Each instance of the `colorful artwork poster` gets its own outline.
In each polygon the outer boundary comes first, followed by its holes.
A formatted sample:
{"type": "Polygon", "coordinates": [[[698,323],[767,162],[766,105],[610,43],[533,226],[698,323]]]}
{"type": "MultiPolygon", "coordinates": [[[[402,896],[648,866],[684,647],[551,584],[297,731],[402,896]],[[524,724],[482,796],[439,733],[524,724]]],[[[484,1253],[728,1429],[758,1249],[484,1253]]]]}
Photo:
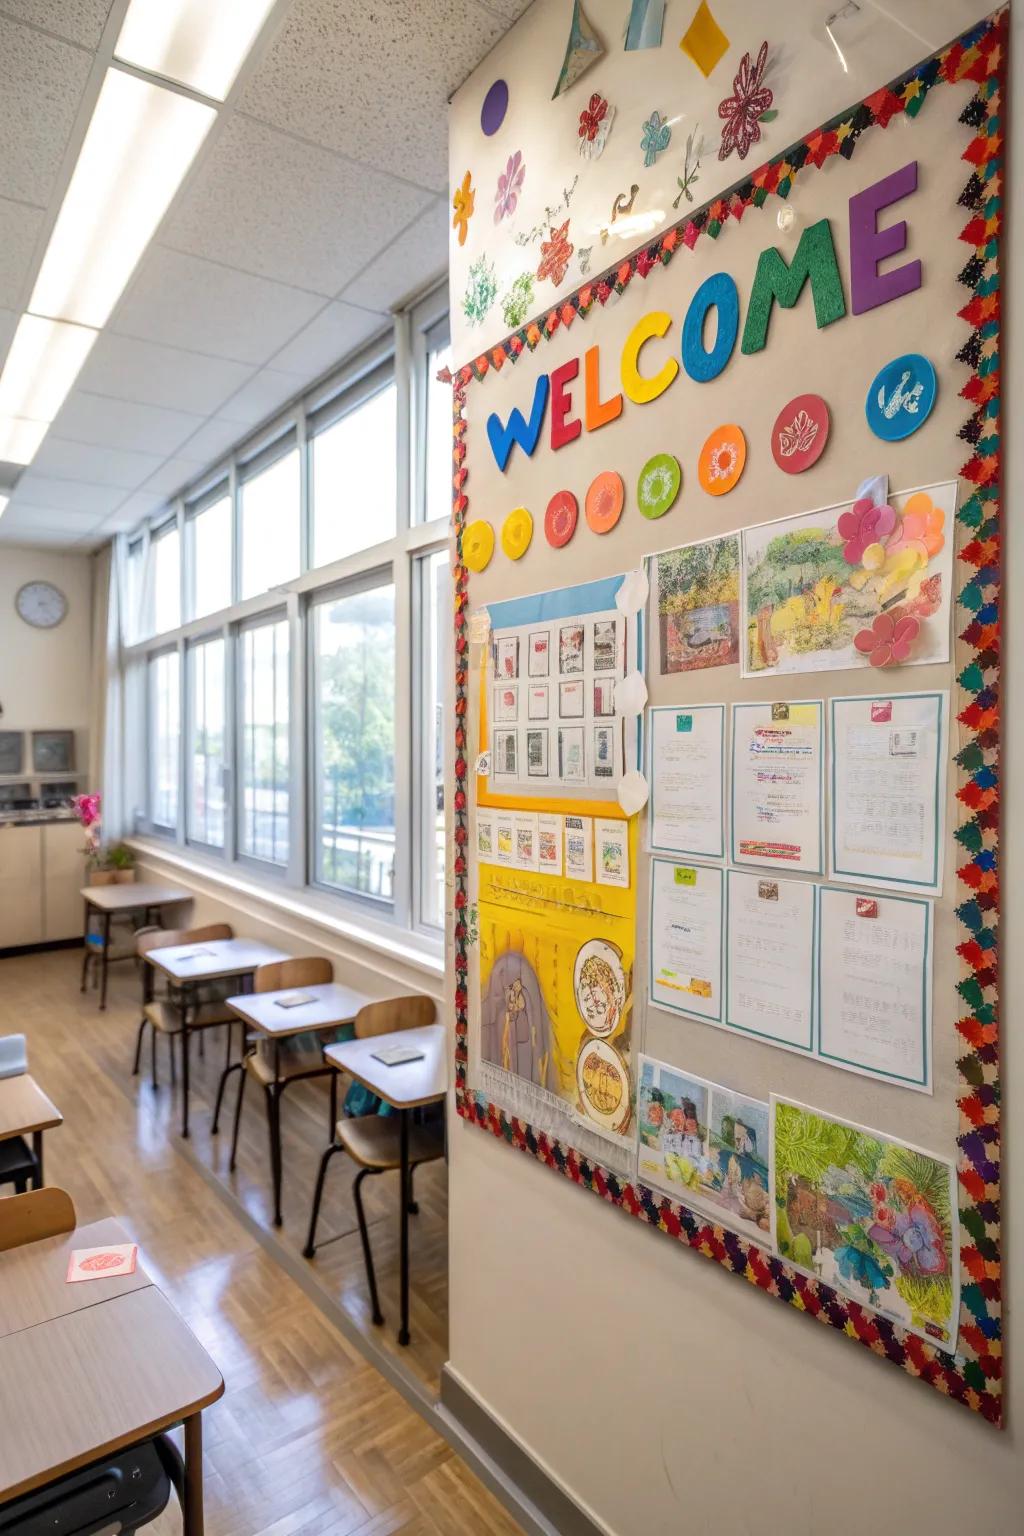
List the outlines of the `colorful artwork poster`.
{"type": "Polygon", "coordinates": [[[638,1131],[638,1178],[721,1224],[766,1246],[770,1229],[769,1140],[769,1106],[647,1057],[640,1056],[637,1103],[638,1131]]]}
{"type": "Polygon", "coordinates": [[[662,675],[734,664],[740,660],[740,544],[737,535],[693,544],[655,556],[661,668],[662,675]]]}
{"type": "Polygon", "coordinates": [[[771,1102],[772,1230],[774,1252],[798,1267],[919,1336],[952,1352],[956,1345],[959,1308],[958,1229],[955,1168],[951,1162],[903,1142],[773,1094],[771,1102]]]}
{"type": "Polygon", "coordinates": [[[958,485],[953,481],[902,493],[877,506],[865,498],[742,530],[743,676],[946,662],[950,659],[953,530],[958,485]]]}
{"type": "Polygon", "coordinates": [[[600,1133],[618,1139],[628,1134],[633,1120],[630,1057],[633,984],[633,923],[615,915],[580,914],[549,901],[546,914],[482,900],[479,910],[480,954],[480,1060],[520,1080],[516,1091],[532,1090],[600,1133]]]}

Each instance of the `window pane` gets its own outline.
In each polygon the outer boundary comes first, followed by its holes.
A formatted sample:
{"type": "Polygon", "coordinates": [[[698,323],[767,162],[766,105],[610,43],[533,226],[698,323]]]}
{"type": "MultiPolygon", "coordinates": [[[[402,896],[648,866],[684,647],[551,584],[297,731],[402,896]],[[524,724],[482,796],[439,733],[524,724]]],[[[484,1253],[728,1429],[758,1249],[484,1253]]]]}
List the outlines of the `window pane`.
{"type": "Polygon", "coordinates": [[[181,557],[179,533],[176,526],[155,537],[152,546],[154,585],[154,634],[162,634],[170,630],[178,628],[181,622],[181,557]]]}
{"type": "Polygon", "coordinates": [[[420,915],[423,923],[443,928],[444,918],[445,842],[444,837],[444,644],[451,631],[449,616],[451,604],[448,552],[439,550],[422,561],[421,706],[421,740],[419,745],[420,861],[420,915]]]}
{"type": "Polygon", "coordinates": [[[144,549],[141,541],[129,546],[124,568],[124,607],[122,617],[122,633],[125,644],[130,645],[148,637],[146,625],[141,610],[144,570],[144,549]]]}
{"type": "Polygon", "coordinates": [[[242,551],[241,598],[259,595],[292,579],[300,573],[300,486],[298,449],[293,449],[261,473],[243,483],[241,490],[241,535],[242,551]]]}
{"type": "Polygon", "coordinates": [[[313,438],[312,449],[312,488],[314,512],[314,564],[319,567],[392,538],[396,530],[396,412],[397,390],[392,382],[313,438]]]}
{"type": "Polygon", "coordinates": [[[287,619],[244,630],[241,637],[242,702],[241,778],[243,782],[239,848],[242,853],[284,865],[288,861],[289,847],[289,634],[287,619]]]}
{"type": "Polygon", "coordinates": [[[230,606],[232,599],[231,500],[225,496],[190,519],[188,525],[192,542],[192,558],[194,574],[194,598],[192,618],[200,618],[230,606]]]}
{"type": "Polygon", "coordinates": [[[160,655],[149,663],[149,682],[151,735],[150,748],[150,817],[155,826],[174,831],[177,825],[180,727],[180,674],[179,657],[176,651],[160,655]]]}
{"type": "Polygon", "coordinates": [[[318,881],[368,896],[393,899],[395,842],[394,788],[395,588],[390,585],[320,603],[314,608],[316,677],[316,825],[315,876],[318,881]]]}
{"type": "Polygon", "coordinates": [[[452,356],[450,344],[428,352],[427,368],[426,517],[428,521],[450,518],[452,502],[452,481],[453,409],[452,386],[437,381],[437,371],[451,366],[452,356]]]}
{"type": "Polygon", "coordinates": [[[190,672],[190,796],[188,812],[188,840],[220,848],[224,846],[225,686],[225,644],[221,637],[191,647],[188,653],[190,672]]]}

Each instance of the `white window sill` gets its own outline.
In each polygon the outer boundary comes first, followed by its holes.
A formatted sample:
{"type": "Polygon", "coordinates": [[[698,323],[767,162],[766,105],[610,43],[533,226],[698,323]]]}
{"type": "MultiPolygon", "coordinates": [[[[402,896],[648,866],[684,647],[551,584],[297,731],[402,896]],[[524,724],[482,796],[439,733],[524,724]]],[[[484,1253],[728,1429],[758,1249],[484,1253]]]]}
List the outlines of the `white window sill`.
{"type": "Polygon", "coordinates": [[[246,879],[236,866],[230,870],[214,859],[184,851],[177,845],[158,838],[136,835],[124,840],[146,862],[158,862],[209,884],[262,903],[274,910],[302,920],[417,970],[433,978],[444,978],[445,968],[442,940],[397,929],[393,932],[381,932],[382,925],[371,926],[327,907],[328,897],[321,905],[315,893],[299,892],[270,880],[246,879]]]}

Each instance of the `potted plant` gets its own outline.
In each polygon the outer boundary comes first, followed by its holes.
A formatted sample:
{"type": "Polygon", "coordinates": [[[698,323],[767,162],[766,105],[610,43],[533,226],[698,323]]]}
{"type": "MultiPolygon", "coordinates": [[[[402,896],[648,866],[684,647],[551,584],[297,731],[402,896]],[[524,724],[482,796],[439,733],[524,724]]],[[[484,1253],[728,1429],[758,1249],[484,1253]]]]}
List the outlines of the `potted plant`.
{"type": "Polygon", "coordinates": [[[70,804],[85,832],[85,846],[83,850],[87,859],[88,878],[91,885],[105,885],[117,883],[133,883],[135,878],[135,857],[133,851],[122,842],[104,849],[101,839],[101,798],[99,794],[87,794],[73,797],[70,804]]]}

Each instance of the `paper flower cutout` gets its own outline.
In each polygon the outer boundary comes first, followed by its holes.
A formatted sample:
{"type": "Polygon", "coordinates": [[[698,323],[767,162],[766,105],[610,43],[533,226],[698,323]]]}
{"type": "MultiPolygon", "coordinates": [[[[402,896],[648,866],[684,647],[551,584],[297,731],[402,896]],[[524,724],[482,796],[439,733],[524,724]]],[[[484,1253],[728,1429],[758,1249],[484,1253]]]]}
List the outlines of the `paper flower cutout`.
{"type": "Polygon", "coordinates": [[[869,546],[879,546],[896,528],[896,514],[893,508],[887,504],[876,505],[866,498],[861,498],[853,503],[852,509],[840,515],[837,524],[838,533],[844,540],[844,557],[848,564],[857,566],[864,562],[864,555],[869,546]]]}
{"type": "Polygon", "coordinates": [[[499,175],[495,197],[494,223],[498,225],[505,216],[511,216],[515,211],[525,177],[525,166],[521,152],[517,150],[508,160],[505,171],[499,175]]]}
{"type": "Polygon", "coordinates": [[[580,114],[578,133],[578,146],[580,155],[586,159],[597,159],[603,152],[614,120],[615,110],[599,93],[593,93],[588,104],[580,114]]]}
{"type": "Polygon", "coordinates": [[[502,312],[505,325],[512,331],[519,329],[527,318],[534,301],[534,278],[532,273],[527,272],[522,274],[515,279],[502,301],[502,312]]]}
{"type": "Polygon", "coordinates": [[[876,616],[870,628],[858,631],[854,638],[854,646],[862,654],[866,655],[872,666],[881,668],[905,662],[909,657],[911,650],[920,630],[920,622],[915,618],[906,616],[897,618],[887,612],[876,616]]]}
{"type": "Polygon", "coordinates": [[[909,498],[903,509],[901,531],[889,547],[894,551],[911,544],[920,545],[929,559],[939,553],[944,546],[944,511],[935,506],[930,496],[925,492],[917,492],[909,498]]]}
{"type": "Polygon", "coordinates": [[[666,149],[671,139],[671,126],[662,120],[658,111],[653,111],[648,119],[643,125],[643,132],[640,146],[644,154],[644,166],[649,167],[654,164],[658,154],[666,149]]]}
{"type": "Polygon", "coordinates": [[[468,222],[474,211],[475,203],[475,191],[471,184],[471,172],[467,171],[460,186],[456,188],[452,201],[453,213],[452,226],[458,233],[458,245],[465,245],[468,231],[468,222]]]}
{"type": "Polygon", "coordinates": [[[470,264],[466,290],[462,302],[463,311],[469,325],[475,325],[481,322],[493,303],[497,293],[497,285],[493,264],[484,255],[470,264]]]}
{"type": "Polygon", "coordinates": [[[768,58],[768,43],[763,41],[755,64],[751,65],[750,53],[744,54],[733,83],[733,94],[721,101],[718,107],[718,115],[725,123],[718,159],[725,161],[735,150],[740,159],[745,159],[750,149],[761,137],[760,119],[772,108],[773,92],[762,85],[768,58]]]}
{"type": "Polygon", "coordinates": [[[557,230],[551,226],[549,241],[541,241],[541,258],[536,275],[539,282],[549,278],[556,287],[563,281],[574,249],[568,238],[569,221],[567,219],[557,230]]]}

